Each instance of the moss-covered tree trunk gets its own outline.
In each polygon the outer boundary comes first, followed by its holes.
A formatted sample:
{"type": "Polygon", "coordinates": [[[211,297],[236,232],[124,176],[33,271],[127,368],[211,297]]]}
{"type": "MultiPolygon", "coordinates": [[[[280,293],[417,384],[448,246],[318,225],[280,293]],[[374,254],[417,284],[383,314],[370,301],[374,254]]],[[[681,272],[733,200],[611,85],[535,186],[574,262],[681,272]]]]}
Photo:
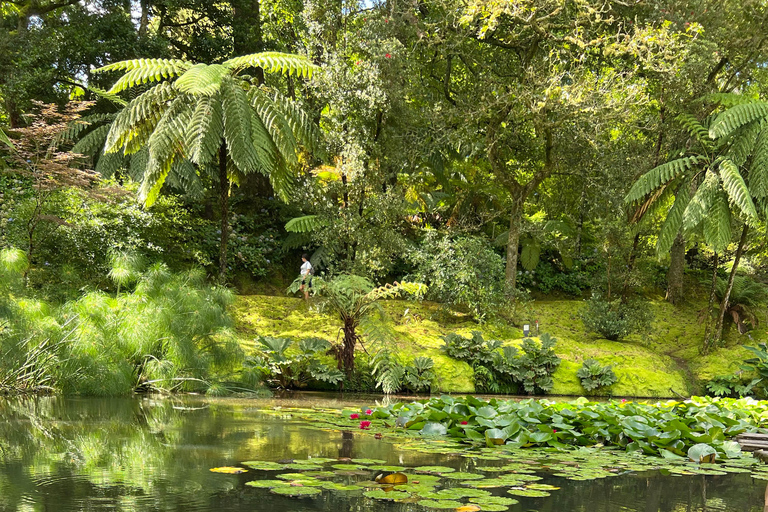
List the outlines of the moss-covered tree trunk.
{"type": "Polygon", "coordinates": [[[523,197],[513,198],[513,205],[510,214],[510,220],[507,245],[506,256],[505,281],[506,289],[510,292],[516,288],[516,280],[521,219],[522,217],[522,204],[526,198],[523,197]]]}
{"type": "Polygon", "coordinates": [[[685,242],[682,234],[678,234],[671,248],[670,255],[670,265],[667,274],[667,287],[666,300],[673,304],[679,304],[683,299],[683,279],[685,260],[685,242]]]}
{"type": "Polygon", "coordinates": [[[706,311],[706,323],[703,348],[702,349],[702,353],[707,354],[713,344],[712,337],[712,310],[716,296],[717,273],[718,267],[718,255],[715,251],[713,259],[713,264],[712,279],[708,304],[706,311]]]}

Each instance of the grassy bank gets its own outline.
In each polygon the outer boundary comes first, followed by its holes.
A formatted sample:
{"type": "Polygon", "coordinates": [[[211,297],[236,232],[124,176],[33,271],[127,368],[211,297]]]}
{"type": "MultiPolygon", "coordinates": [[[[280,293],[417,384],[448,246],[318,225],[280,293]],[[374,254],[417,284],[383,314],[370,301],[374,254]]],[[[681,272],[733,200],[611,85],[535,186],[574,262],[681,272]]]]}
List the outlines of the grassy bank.
{"type": "MultiPolygon", "coordinates": [[[[623,342],[608,341],[586,332],[578,316],[581,300],[536,300],[532,320],[539,320],[541,332],[548,332],[558,339],[556,351],[563,361],[554,376],[555,384],[552,394],[585,395],[575,374],[586,358],[594,358],[605,364],[612,363],[619,380],[609,391],[616,396],[673,397],[701,393],[704,383],[714,376],[734,372],[736,363],[747,357],[747,351],[738,343],[753,343],[747,336],[739,336],[735,331],[727,333],[728,344],[707,356],[700,356],[699,350],[704,328],[699,322],[699,308],[695,304],[677,307],[660,300],[652,302],[656,318],[652,334],[646,337],[634,336],[623,342]]],[[[445,314],[436,304],[389,300],[384,304],[397,334],[399,352],[407,359],[418,355],[430,357],[435,361],[438,390],[445,392],[474,392],[472,369],[465,363],[448,358],[441,350],[443,342],[440,337],[451,332],[467,335],[474,330],[480,330],[486,339],[497,339],[519,344],[522,338],[522,330],[507,325],[490,323],[481,326],[465,318],[445,314]]],[[[313,335],[335,341],[340,329],[334,319],[309,310],[301,299],[273,296],[249,295],[238,297],[232,310],[239,336],[246,349],[253,346],[253,339],[258,335],[304,338],[313,335]]],[[[765,327],[751,332],[753,340],[768,339],[765,327]]]]}

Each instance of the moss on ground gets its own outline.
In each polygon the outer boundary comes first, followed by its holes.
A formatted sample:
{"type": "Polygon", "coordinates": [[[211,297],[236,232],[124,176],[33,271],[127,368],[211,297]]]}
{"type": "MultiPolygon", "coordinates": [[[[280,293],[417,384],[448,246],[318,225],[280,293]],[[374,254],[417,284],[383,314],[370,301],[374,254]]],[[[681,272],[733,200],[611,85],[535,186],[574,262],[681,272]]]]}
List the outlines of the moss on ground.
{"type": "MultiPolygon", "coordinates": [[[[578,396],[586,393],[575,375],[585,359],[594,358],[604,364],[612,364],[619,380],[608,392],[615,396],[670,397],[679,395],[686,396],[702,391],[703,384],[714,376],[733,373],[736,364],[747,356],[747,352],[739,343],[746,340],[735,332],[727,332],[727,345],[704,357],[699,352],[704,331],[696,305],[673,306],[661,300],[653,301],[655,320],[652,333],[646,336],[633,336],[621,343],[602,339],[585,331],[578,315],[582,302],[578,300],[538,300],[534,303],[531,324],[538,319],[541,332],[547,332],[557,338],[556,352],[562,359],[562,364],[555,374],[553,394],[578,396]]],[[[519,344],[523,331],[502,322],[479,325],[468,318],[447,313],[436,304],[404,301],[388,301],[383,304],[397,334],[398,352],[405,361],[417,356],[431,357],[435,363],[438,390],[445,392],[467,393],[474,392],[472,368],[467,364],[447,357],[442,351],[442,336],[452,332],[468,335],[474,330],[480,330],[486,339],[497,339],[519,344]]],[[[335,341],[339,335],[339,325],[334,318],[311,311],[301,299],[275,296],[250,295],[238,297],[233,307],[237,331],[246,350],[253,348],[253,339],[259,335],[300,338],[317,336],[335,341]]],[[[764,327],[751,332],[754,339],[768,338],[764,327]]]]}

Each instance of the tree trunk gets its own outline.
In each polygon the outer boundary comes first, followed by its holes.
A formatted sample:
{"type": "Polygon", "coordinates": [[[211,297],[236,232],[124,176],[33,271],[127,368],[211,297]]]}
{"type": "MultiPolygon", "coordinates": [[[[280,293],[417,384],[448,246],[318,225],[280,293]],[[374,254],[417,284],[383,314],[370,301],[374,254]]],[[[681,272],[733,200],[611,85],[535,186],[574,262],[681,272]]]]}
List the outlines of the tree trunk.
{"type": "Polygon", "coordinates": [[[344,338],[338,363],[339,369],[343,370],[346,373],[347,377],[351,376],[354,369],[354,352],[357,341],[356,328],[356,322],[351,318],[345,318],[343,332],[344,330],[344,338]]]}
{"type": "Polygon", "coordinates": [[[513,197],[513,204],[510,213],[510,219],[506,258],[505,281],[507,294],[513,292],[516,287],[516,281],[518,257],[518,252],[522,211],[522,205],[525,198],[513,197]]]}
{"type": "Polygon", "coordinates": [[[749,227],[746,223],[743,228],[735,256],[733,266],[730,273],[728,283],[720,307],[718,319],[715,330],[715,334],[713,341],[718,342],[721,340],[725,313],[727,309],[739,262],[743,253],[749,229],[749,227]]]}
{"type": "Polygon", "coordinates": [[[144,37],[147,33],[149,22],[149,0],[141,0],[140,3],[141,12],[140,13],[140,22],[138,32],[139,37],[144,37]]]}
{"type": "Polygon", "coordinates": [[[712,279],[710,295],[706,312],[706,325],[704,339],[704,344],[702,350],[703,354],[707,354],[712,344],[711,338],[712,322],[712,310],[716,295],[717,272],[718,268],[718,254],[715,252],[714,257],[712,279]]]}
{"type": "Polygon", "coordinates": [[[227,264],[227,249],[229,225],[228,226],[229,203],[229,182],[227,172],[227,150],[226,143],[222,141],[219,151],[219,176],[220,198],[221,227],[220,248],[219,275],[219,280],[222,285],[226,282],[227,264]]]}
{"type": "Polygon", "coordinates": [[[622,303],[626,303],[628,299],[629,291],[631,280],[631,275],[634,270],[640,238],[640,233],[638,233],[634,236],[632,248],[628,257],[626,275],[622,286],[621,299],[622,303]]]}
{"type": "Polygon", "coordinates": [[[670,255],[670,264],[667,276],[667,280],[668,284],[667,289],[666,300],[673,304],[679,304],[683,299],[683,277],[685,262],[685,242],[682,234],[678,234],[671,248],[670,255]]]}

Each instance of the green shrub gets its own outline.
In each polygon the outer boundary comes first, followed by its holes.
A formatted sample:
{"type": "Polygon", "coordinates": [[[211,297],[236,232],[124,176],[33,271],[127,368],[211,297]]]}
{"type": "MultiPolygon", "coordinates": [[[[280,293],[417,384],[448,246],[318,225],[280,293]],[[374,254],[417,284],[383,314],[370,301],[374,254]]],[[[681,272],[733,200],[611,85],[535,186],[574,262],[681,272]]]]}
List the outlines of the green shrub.
{"type": "Polygon", "coordinates": [[[520,351],[514,346],[502,346],[502,342],[495,340],[485,341],[480,332],[474,330],[470,339],[454,333],[444,336],[444,349],[447,355],[465,361],[471,365],[474,371],[475,387],[478,392],[505,393],[515,393],[521,386],[527,394],[545,393],[551,390],[554,384],[551,376],[555,371],[561,362],[554,349],[557,340],[546,333],[541,334],[541,344],[527,337],[523,340],[520,351]]]}
{"type": "Polygon", "coordinates": [[[602,365],[594,359],[589,358],[585,360],[582,366],[577,372],[577,376],[585,390],[589,392],[610,386],[616,383],[618,379],[611,365],[602,365]]]}
{"type": "Polygon", "coordinates": [[[411,364],[402,364],[396,357],[391,350],[385,347],[379,350],[372,360],[372,372],[376,379],[376,387],[380,388],[386,394],[396,393],[403,390],[417,393],[430,391],[436,376],[433,371],[434,363],[432,359],[427,357],[415,357],[411,364]]]}
{"type": "Polygon", "coordinates": [[[326,355],[333,345],[326,340],[319,338],[309,338],[303,339],[294,347],[294,341],[286,338],[258,337],[257,342],[257,356],[248,359],[246,365],[254,368],[262,374],[264,380],[273,387],[284,389],[298,389],[306,387],[313,381],[334,384],[341,382],[343,378],[343,373],[333,367],[326,364],[330,358],[326,355]]]}
{"type": "Polygon", "coordinates": [[[721,397],[741,398],[747,396],[753,396],[755,393],[755,387],[763,380],[760,378],[745,378],[740,371],[735,374],[715,377],[709,381],[706,385],[709,394],[721,397]]]}
{"type": "Polygon", "coordinates": [[[603,299],[600,295],[595,293],[586,303],[585,307],[581,310],[580,315],[585,328],[589,331],[599,333],[603,338],[614,341],[622,339],[631,334],[638,333],[646,333],[650,331],[653,314],[647,302],[640,300],[634,300],[627,302],[623,302],[619,299],[610,301],[603,299]]]}
{"type": "Polygon", "coordinates": [[[509,304],[504,288],[504,259],[492,249],[489,241],[476,237],[458,237],[442,236],[434,232],[429,232],[419,246],[408,255],[415,268],[415,273],[411,280],[429,285],[428,298],[470,314],[481,321],[501,313],[509,304]]]}

